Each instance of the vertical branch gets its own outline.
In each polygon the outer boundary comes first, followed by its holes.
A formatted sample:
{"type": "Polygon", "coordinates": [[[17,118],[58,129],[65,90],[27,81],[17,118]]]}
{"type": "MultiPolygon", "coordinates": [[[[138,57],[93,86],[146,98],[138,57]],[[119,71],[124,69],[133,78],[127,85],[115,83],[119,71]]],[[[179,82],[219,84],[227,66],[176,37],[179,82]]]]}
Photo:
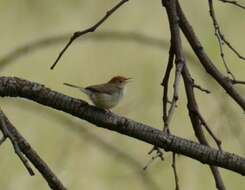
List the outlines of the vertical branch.
{"type": "MultiPolygon", "coordinates": [[[[208,144],[201,127],[201,123],[200,119],[196,113],[198,112],[198,108],[195,99],[193,87],[191,83],[192,79],[189,73],[187,66],[185,62],[185,58],[183,52],[180,35],[178,21],[177,11],[176,0],[168,1],[169,0],[162,1],[166,9],[169,21],[171,34],[171,39],[173,43],[176,60],[180,60],[183,69],[181,70],[182,76],[183,77],[186,90],[186,93],[188,101],[188,107],[191,121],[196,135],[199,141],[203,144],[209,145],[208,144]],[[192,109],[196,109],[195,111],[192,109]]],[[[224,190],[225,188],[223,182],[217,169],[211,166],[211,170],[213,173],[215,179],[216,185],[216,187],[220,190],[224,190]]],[[[179,179],[175,177],[175,182],[179,179]]]]}
{"type": "MultiPolygon", "coordinates": [[[[168,116],[166,113],[166,103],[165,101],[163,105],[164,113],[163,117],[164,119],[164,129],[168,129],[169,133],[169,125],[173,116],[173,114],[177,105],[178,96],[179,92],[179,85],[181,77],[181,74],[184,67],[184,60],[181,55],[184,53],[182,53],[181,42],[179,33],[178,20],[176,10],[176,0],[172,0],[171,2],[167,0],[162,0],[162,5],[166,7],[167,12],[169,20],[170,29],[171,35],[171,44],[169,56],[169,62],[168,64],[173,61],[174,55],[175,57],[175,63],[176,67],[175,74],[175,78],[173,88],[173,96],[170,108],[168,112],[168,116]]],[[[172,156],[172,166],[174,174],[176,190],[179,190],[179,181],[176,166],[175,153],[173,153],[172,156]]],[[[167,101],[166,100],[167,92],[165,92],[167,89],[166,85],[168,82],[169,75],[165,76],[165,77],[163,81],[165,82],[163,100],[167,101]]]]}
{"type": "Polygon", "coordinates": [[[168,96],[168,86],[170,75],[173,65],[174,57],[174,53],[172,43],[171,43],[169,51],[169,57],[167,67],[165,72],[164,77],[161,84],[163,87],[163,100],[162,98],[163,106],[163,117],[164,127],[164,131],[168,131],[169,133],[169,126],[167,120],[168,122],[168,115],[167,110],[168,110],[167,106],[169,101],[168,96]]]}
{"type": "MultiPolygon", "coordinates": [[[[165,122],[165,126],[168,127],[169,127],[171,121],[176,107],[177,105],[177,101],[179,97],[179,85],[181,77],[181,73],[184,66],[184,63],[180,56],[182,53],[182,49],[181,48],[177,48],[181,46],[181,43],[176,43],[178,39],[175,38],[175,36],[179,36],[179,33],[177,16],[172,15],[173,12],[169,13],[169,18],[171,17],[171,19],[169,19],[169,21],[171,36],[171,47],[173,52],[170,53],[175,54],[175,64],[176,66],[174,83],[173,88],[173,95],[170,108],[169,107],[167,118],[165,122]]],[[[168,1],[162,0],[162,5],[165,6],[165,3],[169,3],[168,1]]],[[[173,59],[173,55],[170,54],[169,56],[169,60],[172,61],[174,61],[170,59],[173,59]]],[[[173,2],[173,4],[175,4],[175,0],[173,2]]]]}
{"type": "MultiPolygon", "coordinates": [[[[187,105],[191,122],[192,122],[193,129],[197,138],[200,143],[209,147],[211,147],[210,146],[204,134],[202,127],[202,122],[200,119],[199,115],[200,115],[197,103],[196,102],[196,101],[192,84],[192,79],[187,67],[185,67],[182,74],[184,81],[188,103],[187,105]]],[[[219,171],[217,167],[213,166],[210,166],[211,171],[214,177],[217,189],[221,190],[225,190],[225,187],[219,171]]],[[[220,144],[217,145],[220,147],[220,144]]]]}

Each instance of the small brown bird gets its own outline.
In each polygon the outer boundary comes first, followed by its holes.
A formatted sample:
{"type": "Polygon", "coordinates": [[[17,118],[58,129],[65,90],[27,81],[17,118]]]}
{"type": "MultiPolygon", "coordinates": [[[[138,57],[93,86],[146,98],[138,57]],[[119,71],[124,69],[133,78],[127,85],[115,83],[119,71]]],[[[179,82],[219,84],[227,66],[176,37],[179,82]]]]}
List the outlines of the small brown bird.
{"type": "Polygon", "coordinates": [[[127,78],[122,76],[115,76],[110,80],[106,83],[95,85],[89,86],[84,88],[82,87],[67,83],[64,83],[64,85],[75,88],[79,89],[89,97],[95,106],[105,109],[109,109],[114,107],[119,103],[122,98],[124,94],[125,85],[128,83],[131,78],[127,78]]]}

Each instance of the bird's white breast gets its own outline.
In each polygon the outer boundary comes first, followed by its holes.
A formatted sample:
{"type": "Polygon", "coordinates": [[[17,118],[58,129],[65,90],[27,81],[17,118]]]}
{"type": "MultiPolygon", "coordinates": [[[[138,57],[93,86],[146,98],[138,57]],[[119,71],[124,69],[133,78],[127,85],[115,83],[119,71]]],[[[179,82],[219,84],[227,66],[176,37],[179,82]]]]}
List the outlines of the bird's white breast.
{"type": "Polygon", "coordinates": [[[102,108],[107,109],[111,108],[117,105],[122,98],[123,96],[123,89],[113,93],[112,94],[100,93],[93,93],[89,95],[91,96],[89,96],[92,102],[97,106],[102,108]]]}

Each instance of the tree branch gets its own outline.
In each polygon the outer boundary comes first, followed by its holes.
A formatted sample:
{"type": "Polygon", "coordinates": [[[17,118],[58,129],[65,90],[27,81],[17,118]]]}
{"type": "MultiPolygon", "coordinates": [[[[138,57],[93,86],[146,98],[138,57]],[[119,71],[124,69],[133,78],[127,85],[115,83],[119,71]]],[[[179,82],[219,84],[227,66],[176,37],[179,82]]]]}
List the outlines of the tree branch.
{"type": "MultiPolygon", "coordinates": [[[[183,69],[181,73],[184,80],[185,88],[188,101],[188,107],[189,113],[193,128],[195,132],[196,136],[201,144],[203,144],[207,146],[209,146],[202,129],[200,119],[195,113],[199,113],[197,104],[195,98],[195,96],[192,83],[193,80],[188,70],[183,52],[182,43],[179,28],[177,12],[176,4],[176,0],[171,0],[173,1],[164,1],[164,5],[166,9],[168,17],[170,27],[171,35],[171,40],[173,43],[174,50],[176,57],[176,59],[181,60],[182,60],[183,64],[183,69]],[[193,111],[195,110],[196,112],[193,111]]],[[[213,173],[217,188],[220,190],[226,190],[219,172],[217,168],[213,166],[209,166],[211,167],[211,171],[215,171],[213,173]]],[[[179,179],[175,177],[175,181],[179,179]]],[[[216,138],[213,139],[216,140],[216,138]]],[[[175,187],[178,188],[178,186],[175,187]]]]}
{"type": "Polygon", "coordinates": [[[2,111],[0,109],[0,115],[1,121],[0,128],[7,137],[9,137],[12,142],[16,152],[18,154],[26,168],[27,168],[29,172],[33,172],[28,164],[26,159],[22,160],[23,155],[21,154],[24,154],[28,159],[37,169],[40,172],[47,182],[50,188],[56,190],[67,190],[61,182],[50,169],[47,165],[32,148],[28,142],[25,139],[10,122],[2,111]],[[9,134],[5,134],[7,129],[8,133],[9,134]]]}
{"type": "Polygon", "coordinates": [[[213,5],[213,0],[208,0],[209,10],[210,15],[212,20],[214,29],[214,33],[217,39],[219,45],[220,53],[221,58],[226,70],[227,74],[231,76],[233,80],[234,78],[235,80],[235,77],[231,71],[226,61],[225,56],[223,49],[224,42],[225,44],[227,41],[224,36],[222,32],[221,31],[220,27],[216,18],[216,17],[213,5]]]}
{"type": "Polygon", "coordinates": [[[235,0],[218,0],[224,3],[228,3],[243,9],[245,10],[245,6],[244,6],[240,4],[235,0]]]}
{"type": "MultiPolygon", "coordinates": [[[[3,133],[6,138],[8,137],[10,140],[12,144],[16,154],[17,154],[20,159],[27,170],[31,176],[34,176],[35,174],[30,165],[28,161],[22,153],[20,149],[19,144],[17,140],[14,135],[10,132],[6,123],[7,119],[4,116],[2,111],[0,111],[0,127],[3,133]]],[[[8,122],[9,124],[9,121],[8,122]]]]}
{"type": "Polygon", "coordinates": [[[15,97],[20,97],[35,101],[40,104],[65,112],[94,124],[98,127],[104,128],[129,136],[161,148],[165,149],[166,151],[170,151],[187,156],[194,159],[198,160],[203,163],[217,166],[245,175],[245,159],[237,155],[211,148],[183,138],[168,134],[144,124],[117,115],[111,112],[107,112],[105,111],[90,105],[85,101],[73,98],[51,90],[40,84],[14,77],[0,77],[0,96],[4,97],[8,96],[15,97]]]}
{"type": "Polygon", "coordinates": [[[185,16],[179,4],[177,4],[177,11],[179,19],[179,24],[184,34],[191,46],[196,55],[199,59],[200,62],[208,73],[217,81],[231,97],[245,112],[245,100],[243,96],[241,96],[233,86],[232,82],[223,75],[215,66],[215,65],[210,59],[204,50],[204,49],[201,44],[193,30],[192,27],[185,16]]]}
{"type": "Polygon", "coordinates": [[[127,0],[122,0],[118,3],[112,8],[106,12],[105,16],[100,19],[97,23],[90,27],[84,30],[75,32],[70,39],[63,49],[62,49],[57,58],[53,64],[50,69],[54,69],[54,68],[60,59],[67,49],[73,42],[75,40],[79,37],[88,33],[93,32],[102,24],[119,8],[125,3],[129,1],[127,0]]]}

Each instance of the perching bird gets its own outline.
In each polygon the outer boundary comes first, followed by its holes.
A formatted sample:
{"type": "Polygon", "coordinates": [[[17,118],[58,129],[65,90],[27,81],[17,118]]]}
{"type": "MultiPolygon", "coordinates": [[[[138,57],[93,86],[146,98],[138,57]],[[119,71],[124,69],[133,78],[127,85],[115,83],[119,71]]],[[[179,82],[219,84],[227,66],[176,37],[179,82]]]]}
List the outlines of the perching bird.
{"type": "Polygon", "coordinates": [[[131,78],[127,78],[122,76],[115,76],[110,80],[106,83],[95,85],[89,86],[84,88],[72,84],[66,83],[63,84],[74,88],[77,88],[87,95],[91,100],[95,106],[105,109],[109,109],[114,107],[119,103],[122,98],[124,94],[125,85],[128,83],[131,78]]]}

